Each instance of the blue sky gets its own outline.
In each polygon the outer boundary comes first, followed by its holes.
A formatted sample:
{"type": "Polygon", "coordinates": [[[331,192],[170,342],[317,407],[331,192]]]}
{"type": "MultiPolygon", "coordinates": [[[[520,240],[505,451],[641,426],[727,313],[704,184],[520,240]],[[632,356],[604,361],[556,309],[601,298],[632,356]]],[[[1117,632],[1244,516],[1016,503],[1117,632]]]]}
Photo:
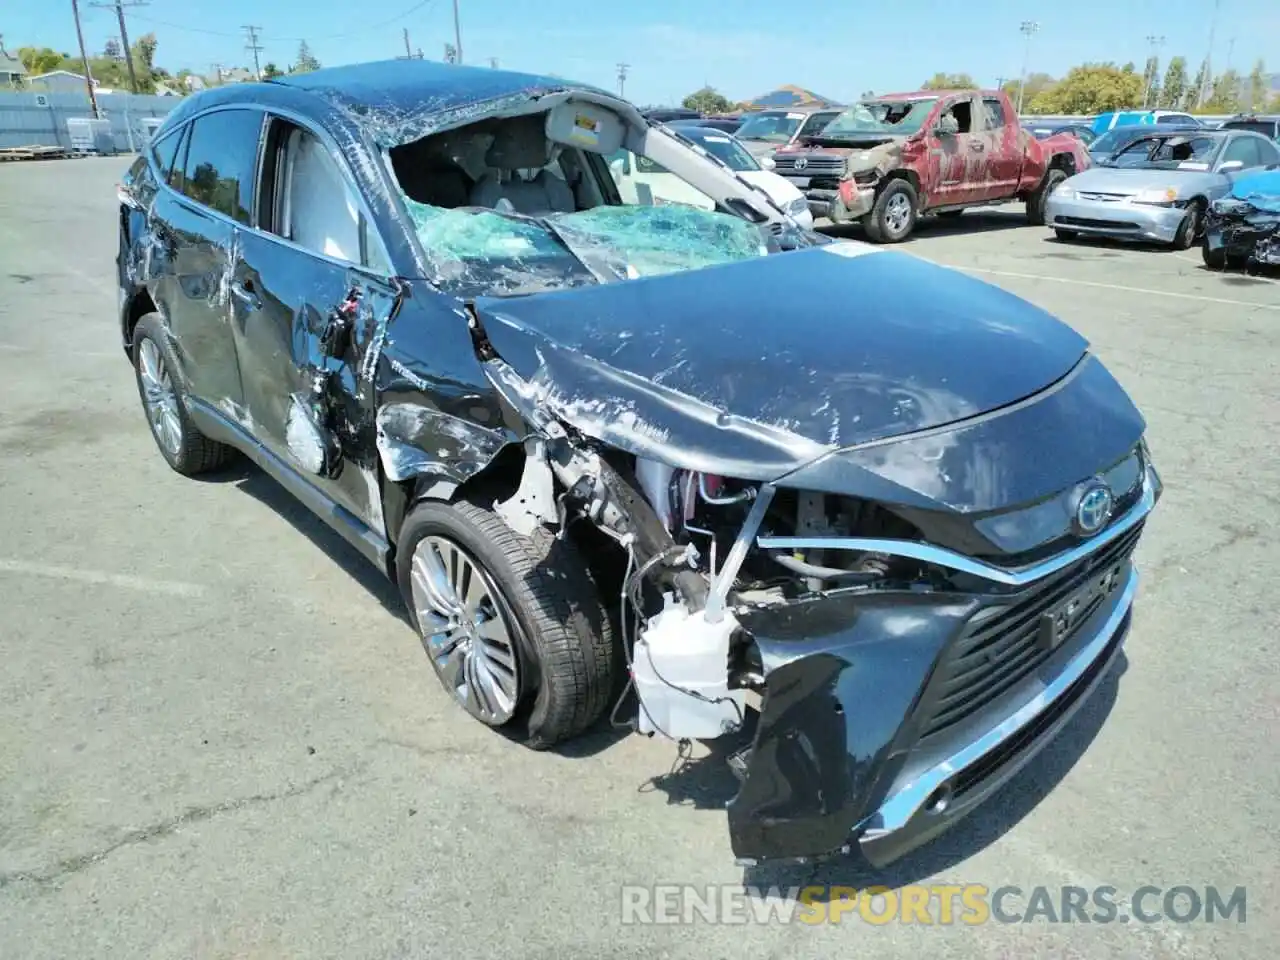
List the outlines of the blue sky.
{"type": "MultiPolygon", "coordinates": [[[[1206,52],[1214,0],[1074,0],[1069,4],[1006,0],[918,0],[914,3],[795,4],[771,0],[627,0],[611,3],[574,0],[459,0],[464,61],[485,64],[494,56],[503,68],[552,73],[616,89],[617,62],[630,63],[625,94],[638,103],[674,102],[707,82],[733,99],[746,99],[790,82],[843,101],[864,92],[913,89],[936,71],[967,72],[984,85],[1019,74],[1023,48],[1019,22],[1034,19],[1041,26],[1032,43],[1030,66],[1056,75],[1084,60],[1142,61],[1148,53],[1147,35],[1163,35],[1162,60],[1181,53],[1196,65],[1206,52]],[[816,27],[819,9],[827,16],[825,29],[816,27]]],[[[208,73],[211,63],[250,65],[241,24],[261,26],[262,59],[284,66],[293,60],[303,37],[324,65],[392,57],[403,53],[402,27],[408,27],[413,48],[437,59],[453,36],[452,0],[153,0],[127,13],[131,40],[152,29],[158,36],[158,64],[208,73]]],[[[1213,56],[1220,68],[1230,52],[1232,65],[1246,73],[1256,59],[1272,53],[1271,72],[1280,72],[1280,0],[1221,0],[1213,56]]],[[[70,0],[6,0],[0,24],[6,46],[48,45],[74,54],[76,43],[70,0]]],[[[96,51],[117,31],[114,12],[81,2],[86,44],[96,51]]]]}

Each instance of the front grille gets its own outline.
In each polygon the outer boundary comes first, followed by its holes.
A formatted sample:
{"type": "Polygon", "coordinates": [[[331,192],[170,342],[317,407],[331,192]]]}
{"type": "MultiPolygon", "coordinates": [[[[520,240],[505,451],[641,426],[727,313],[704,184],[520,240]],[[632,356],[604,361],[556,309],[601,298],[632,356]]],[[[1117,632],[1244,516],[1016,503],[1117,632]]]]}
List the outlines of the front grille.
{"type": "Polygon", "coordinates": [[[774,159],[777,171],[793,171],[797,173],[827,173],[843,171],[845,160],[841,157],[804,157],[805,164],[801,168],[796,167],[797,160],[802,158],[775,155],[774,159]]]}
{"type": "Polygon", "coordinates": [[[1127,221],[1117,221],[1067,216],[1056,216],[1054,222],[1061,225],[1113,229],[1137,230],[1141,229],[1139,224],[1127,221]]]}
{"type": "Polygon", "coordinates": [[[1106,202],[1117,202],[1127,199],[1129,195],[1125,194],[1086,192],[1078,192],[1078,197],[1083,199],[1106,202]]]}
{"type": "Polygon", "coordinates": [[[815,177],[810,180],[809,189],[818,190],[839,190],[839,179],[830,177],[815,177]]]}
{"type": "Polygon", "coordinates": [[[946,651],[936,670],[925,702],[932,703],[921,733],[922,738],[934,736],[968,719],[1036,671],[1058,649],[1075,641],[1079,629],[1105,601],[1108,595],[1091,596],[1086,607],[1074,614],[1070,631],[1053,650],[1039,642],[1042,615],[1053,611],[1088,584],[1091,578],[1127,561],[1134,551],[1144,525],[1140,523],[1120,537],[1065,570],[1037,584],[1010,605],[990,607],[980,610],[946,651]]]}

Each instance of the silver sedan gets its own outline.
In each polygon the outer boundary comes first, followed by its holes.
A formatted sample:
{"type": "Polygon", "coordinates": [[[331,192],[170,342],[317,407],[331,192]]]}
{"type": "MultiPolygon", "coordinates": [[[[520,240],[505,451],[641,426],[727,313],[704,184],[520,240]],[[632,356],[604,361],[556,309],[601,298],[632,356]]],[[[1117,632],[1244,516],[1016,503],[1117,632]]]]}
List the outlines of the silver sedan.
{"type": "Polygon", "coordinates": [[[1280,148],[1259,133],[1235,130],[1157,131],[1143,136],[1087,170],[1066,179],[1046,200],[1046,222],[1062,240],[1087,235],[1169,244],[1178,249],[1190,248],[1201,235],[1204,213],[1212,201],[1227,194],[1238,174],[1280,164],[1280,148]]]}

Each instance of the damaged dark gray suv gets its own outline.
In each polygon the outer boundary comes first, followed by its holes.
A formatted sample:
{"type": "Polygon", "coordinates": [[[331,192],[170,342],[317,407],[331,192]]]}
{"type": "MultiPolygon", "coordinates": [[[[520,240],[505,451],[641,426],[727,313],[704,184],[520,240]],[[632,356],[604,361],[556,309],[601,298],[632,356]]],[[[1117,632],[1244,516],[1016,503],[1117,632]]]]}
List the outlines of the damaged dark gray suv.
{"type": "Polygon", "coordinates": [[[713,156],[605,91],[553,78],[396,60],[221,88],[190,97],[174,110],[120,187],[120,324],[151,430],[165,460],[182,475],[215,469],[235,450],[258,463],[398,583],[440,682],[470,715],[538,749],[578,736],[634,691],[640,730],[679,739],[750,738],[731,763],[743,783],[728,812],[732,848],[741,861],[815,856],[860,847],[872,864],[885,864],[944,829],[1004,782],[1057,732],[1109,669],[1128,630],[1137,579],[1131,556],[1162,488],[1144,442],[1144,419],[1079,335],[1043,311],[999,289],[912,256],[807,232],[713,156]],[[665,204],[641,183],[620,191],[608,160],[623,151],[707,198],[704,205],[665,204]]]}

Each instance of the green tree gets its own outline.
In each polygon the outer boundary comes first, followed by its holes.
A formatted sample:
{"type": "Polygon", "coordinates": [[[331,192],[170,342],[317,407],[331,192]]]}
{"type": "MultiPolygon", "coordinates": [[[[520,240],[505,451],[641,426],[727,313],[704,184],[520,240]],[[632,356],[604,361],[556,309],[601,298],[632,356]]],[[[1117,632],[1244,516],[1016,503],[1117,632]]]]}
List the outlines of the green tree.
{"type": "Polygon", "coordinates": [[[1241,105],[1241,94],[1242,86],[1241,79],[1235,70],[1228,69],[1214,80],[1210,97],[1199,110],[1203,113],[1214,114],[1239,112],[1241,105]]]}
{"type": "Polygon", "coordinates": [[[1202,62],[1195,78],[1187,89],[1181,105],[1188,110],[1199,106],[1201,96],[1206,87],[1208,81],[1207,74],[1207,62],[1202,62]]]}
{"type": "Polygon", "coordinates": [[[118,60],[122,58],[120,42],[114,38],[108,38],[104,44],[103,57],[114,60],[118,60]]]}
{"type": "Polygon", "coordinates": [[[262,75],[264,79],[269,79],[283,75],[283,71],[280,70],[274,62],[268,62],[263,66],[262,75]]]}
{"type": "Polygon", "coordinates": [[[708,85],[683,98],[682,104],[686,109],[695,110],[703,114],[726,113],[732,109],[732,102],[708,85]]]}
{"type": "Polygon", "coordinates": [[[1146,62],[1143,75],[1144,88],[1146,95],[1143,106],[1160,103],[1160,85],[1159,60],[1157,56],[1150,56],[1146,62]]]}
{"type": "Polygon", "coordinates": [[[1070,114],[1091,114],[1135,107],[1140,102],[1143,89],[1142,76],[1133,71],[1118,68],[1113,64],[1086,64],[1072,69],[1063,80],[1037,97],[1032,106],[1031,113],[1070,114]]]}
{"type": "Polygon", "coordinates": [[[62,67],[67,56],[47,47],[40,48],[30,47],[19,47],[17,53],[18,57],[29,75],[35,75],[43,74],[62,67]]]}
{"type": "Polygon", "coordinates": [[[970,75],[966,73],[951,74],[940,72],[935,74],[921,86],[922,90],[948,90],[977,89],[978,86],[970,75]]]}
{"type": "MultiPolygon", "coordinates": [[[[1036,98],[1049,89],[1057,82],[1051,75],[1041,72],[1028,74],[1023,85],[1023,98],[1024,112],[1029,111],[1036,98]]],[[[1004,82],[1001,88],[1016,105],[1019,97],[1020,78],[1016,78],[1004,82]]]]}
{"type": "Polygon", "coordinates": [[[1250,109],[1255,111],[1266,104],[1268,90],[1268,78],[1266,74],[1264,61],[1260,58],[1255,64],[1249,76],[1249,87],[1248,104],[1250,109]]]}
{"type": "Polygon", "coordinates": [[[292,73],[302,73],[315,71],[321,69],[321,65],[318,60],[311,52],[308,44],[303,40],[300,44],[296,61],[290,71],[292,73]]]}
{"type": "Polygon", "coordinates": [[[1163,82],[1161,86],[1161,95],[1157,103],[1160,108],[1175,109],[1179,108],[1186,92],[1186,62],[1184,57],[1176,56],[1171,59],[1165,73],[1163,82]]]}

